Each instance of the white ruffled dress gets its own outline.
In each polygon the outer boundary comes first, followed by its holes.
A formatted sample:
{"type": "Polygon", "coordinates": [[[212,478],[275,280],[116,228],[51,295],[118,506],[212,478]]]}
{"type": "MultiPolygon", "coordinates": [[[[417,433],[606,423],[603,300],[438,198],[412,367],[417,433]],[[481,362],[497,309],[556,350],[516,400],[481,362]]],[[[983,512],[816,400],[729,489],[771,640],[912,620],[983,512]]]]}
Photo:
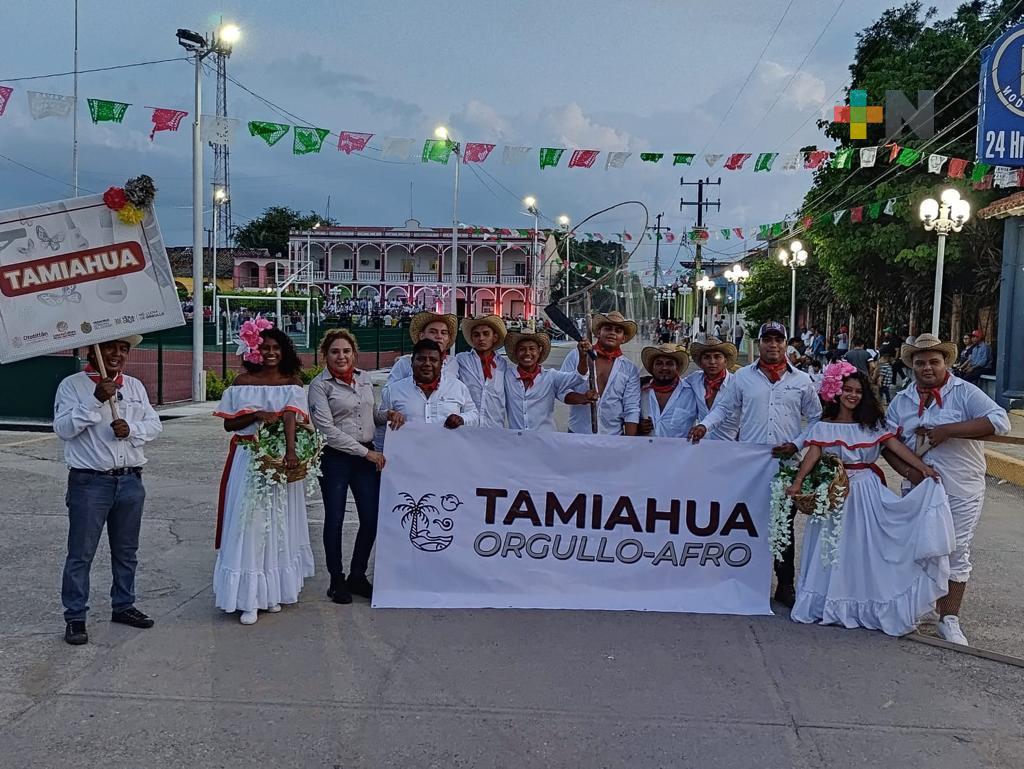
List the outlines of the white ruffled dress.
{"type": "MultiPolygon", "coordinates": [[[[268,499],[260,500],[254,497],[249,477],[254,458],[242,436],[251,436],[258,430],[258,422],[236,432],[221,484],[222,515],[220,527],[220,543],[213,581],[216,607],[228,612],[267,609],[277,604],[297,603],[305,578],[314,576],[314,559],[310,545],[303,480],[274,487],[268,499]]],[[[263,410],[280,414],[292,410],[300,423],[309,421],[305,389],[299,385],[271,386],[244,385],[228,387],[214,415],[224,419],[263,410]]]]}
{"type": "MultiPolygon", "coordinates": [[[[949,557],[955,546],[952,517],[943,486],[927,478],[903,498],[888,489],[874,469],[846,469],[851,483],[843,514],[838,546],[838,562],[830,567],[822,562],[823,528],[832,524],[808,521],[805,529],[796,602],[790,615],[794,621],[867,628],[898,636],[915,630],[916,623],[948,589],[949,557]]],[[[845,465],[874,465],[880,456],[881,444],[895,433],[868,429],[858,424],[818,422],[809,429],[803,445],[817,445],[825,452],[838,456],[845,465]]]]}

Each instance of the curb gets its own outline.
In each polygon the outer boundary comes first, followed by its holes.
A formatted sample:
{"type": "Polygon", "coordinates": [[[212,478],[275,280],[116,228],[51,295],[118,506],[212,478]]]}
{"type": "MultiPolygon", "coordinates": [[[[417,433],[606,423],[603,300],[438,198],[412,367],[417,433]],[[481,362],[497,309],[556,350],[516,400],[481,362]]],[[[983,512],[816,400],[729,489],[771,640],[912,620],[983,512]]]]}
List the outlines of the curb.
{"type": "Polygon", "coordinates": [[[987,466],[987,474],[999,479],[1007,481],[1024,488],[1024,460],[1016,458],[995,450],[985,449],[985,455],[987,466]]]}

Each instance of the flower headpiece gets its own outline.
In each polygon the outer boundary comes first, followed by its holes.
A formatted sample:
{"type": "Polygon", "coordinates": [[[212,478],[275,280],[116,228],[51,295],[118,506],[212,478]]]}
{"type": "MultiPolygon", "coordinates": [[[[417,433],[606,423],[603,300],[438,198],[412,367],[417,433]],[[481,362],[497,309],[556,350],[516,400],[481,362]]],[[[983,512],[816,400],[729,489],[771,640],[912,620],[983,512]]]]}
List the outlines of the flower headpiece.
{"type": "Polygon", "coordinates": [[[259,346],[262,340],[261,331],[273,328],[273,323],[261,317],[257,317],[242,324],[240,328],[239,337],[242,343],[248,348],[243,357],[244,361],[256,364],[262,364],[263,358],[259,350],[259,346]]]}
{"type": "Polygon", "coordinates": [[[820,398],[827,402],[835,399],[841,394],[843,379],[857,371],[856,367],[847,361],[843,360],[826,365],[823,374],[823,379],[818,390],[820,398]]]}

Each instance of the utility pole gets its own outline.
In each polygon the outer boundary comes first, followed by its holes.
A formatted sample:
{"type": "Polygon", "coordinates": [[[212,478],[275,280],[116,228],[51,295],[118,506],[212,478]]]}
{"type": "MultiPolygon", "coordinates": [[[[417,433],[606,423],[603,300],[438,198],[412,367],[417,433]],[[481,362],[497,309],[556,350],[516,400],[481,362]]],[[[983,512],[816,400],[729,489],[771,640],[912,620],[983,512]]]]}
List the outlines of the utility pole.
{"type": "MultiPolygon", "coordinates": [[[[704,186],[721,186],[721,177],[712,182],[709,177],[703,179],[699,179],[695,182],[686,182],[684,178],[679,179],[681,187],[697,186],[697,201],[688,201],[682,198],[680,200],[680,212],[686,207],[691,206],[696,206],[696,225],[699,231],[703,228],[704,221],[703,216],[705,209],[714,206],[719,212],[721,203],[720,199],[713,201],[705,201],[704,196],[704,186]]],[[[695,254],[694,269],[691,278],[691,286],[693,290],[693,296],[697,295],[696,283],[702,268],[702,240],[698,237],[695,246],[695,254]]],[[[694,334],[699,326],[692,330],[694,334]]]]}
{"type": "Polygon", "coordinates": [[[670,227],[660,225],[664,213],[662,212],[655,216],[657,223],[654,227],[647,228],[656,232],[655,237],[656,242],[655,247],[654,270],[654,288],[657,289],[660,270],[660,261],[659,257],[660,253],[661,230],[671,231],[670,227]]]}

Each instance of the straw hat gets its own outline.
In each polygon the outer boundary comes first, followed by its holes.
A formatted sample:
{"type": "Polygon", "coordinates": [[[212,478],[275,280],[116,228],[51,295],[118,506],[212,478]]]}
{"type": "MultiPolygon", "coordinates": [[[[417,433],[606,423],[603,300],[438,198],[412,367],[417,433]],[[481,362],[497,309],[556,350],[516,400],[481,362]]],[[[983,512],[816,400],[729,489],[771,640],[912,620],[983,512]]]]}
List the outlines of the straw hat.
{"type": "Polygon", "coordinates": [[[957,347],[953,342],[943,342],[935,335],[928,333],[924,333],[916,337],[914,343],[906,343],[901,348],[901,359],[904,364],[912,369],[914,354],[925,351],[937,351],[943,354],[947,366],[951,366],[956,360],[958,352],[957,347]]]}
{"type": "Polygon", "coordinates": [[[705,352],[720,352],[726,356],[726,366],[729,367],[737,363],[738,355],[738,351],[735,345],[729,342],[720,341],[713,337],[708,337],[709,341],[705,343],[692,342],[689,347],[690,354],[699,367],[702,354],[705,352]]]}
{"type": "Polygon", "coordinates": [[[415,343],[419,341],[423,331],[429,324],[436,322],[444,322],[448,328],[450,338],[449,347],[455,344],[455,336],[458,329],[458,322],[456,316],[452,314],[441,314],[430,312],[420,312],[413,317],[410,323],[409,330],[411,339],[415,343]]]}
{"type": "Polygon", "coordinates": [[[485,325],[493,329],[497,337],[497,342],[495,348],[501,347],[504,343],[507,332],[504,322],[499,316],[491,314],[476,317],[464,319],[461,324],[461,333],[466,342],[472,346],[471,339],[471,332],[476,326],[485,325]]]}
{"type": "Polygon", "coordinates": [[[642,349],[641,354],[642,363],[644,367],[648,372],[653,374],[652,365],[655,358],[660,357],[668,357],[677,361],[680,372],[685,371],[689,364],[689,356],[685,349],[678,345],[665,343],[658,346],[647,346],[642,349]]]}
{"type": "MultiPolygon", "coordinates": [[[[107,340],[110,341],[118,341],[127,343],[131,349],[139,345],[143,341],[143,337],[140,335],[128,335],[126,336],[120,337],[114,340],[107,340]]],[[[88,348],[91,349],[93,345],[89,345],[88,348]]],[[[98,344],[103,344],[106,342],[102,342],[98,344]]]]}
{"type": "Polygon", "coordinates": [[[591,331],[596,335],[602,326],[610,324],[622,326],[625,330],[625,337],[624,342],[628,342],[638,333],[638,326],[635,321],[626,319],[619,311],[614,311],[606,315],[594,312],[591,321],[591,331]]]}
{"type": "Polygon", "coordinates": [[[525,333],[509,331],[506,336],[504,345],[507,357],[514,363],[518,363],[517,351],[517,347],[520,342],[527,341],[534,341],[541,347],[538,365],[543,364],[550,354],[551,350],[551,341],[547,334],[543,333],[525,333]]]}

